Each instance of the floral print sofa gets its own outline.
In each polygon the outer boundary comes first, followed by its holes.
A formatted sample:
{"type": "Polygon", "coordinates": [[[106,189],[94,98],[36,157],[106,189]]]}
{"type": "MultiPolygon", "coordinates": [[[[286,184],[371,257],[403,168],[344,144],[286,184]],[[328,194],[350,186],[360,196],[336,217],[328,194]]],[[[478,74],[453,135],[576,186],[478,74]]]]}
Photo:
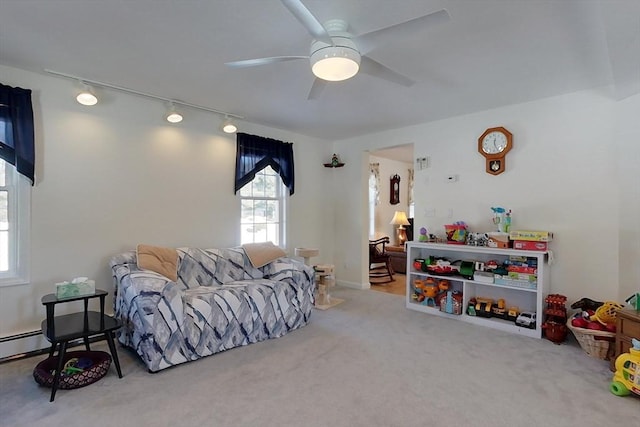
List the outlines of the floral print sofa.
{"type": "Polygon", "coordinates": [[[240,346],[282,336],[309,323],[314,303],[314,269],[295,259],[281,257],[259,268],[253,267],[243,247],[225,249],[178,248],[177,280],[172,280],[153,271],[138,268],[136,250],[118,254],[110,260],[115,286],[115,315],[123,324],[117,335],[120,342],[136,351],[151,372],[156,372],[169,367],[240,346]]]}

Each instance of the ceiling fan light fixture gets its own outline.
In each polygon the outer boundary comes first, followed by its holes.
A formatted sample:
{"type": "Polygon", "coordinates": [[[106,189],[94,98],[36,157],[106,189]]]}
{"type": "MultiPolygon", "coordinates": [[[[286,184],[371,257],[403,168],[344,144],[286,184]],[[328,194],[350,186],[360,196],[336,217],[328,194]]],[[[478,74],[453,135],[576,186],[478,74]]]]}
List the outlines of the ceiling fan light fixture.
{"type": "Polygon", "coordinates": [[[312,71],[315,76],[321,79],[329,81],[341,81],[346,80],[358,74],[361,56],[353,43],[350,39],[344,39],[341,44],[347,44],[347,46],[332,46],[318,41],[313,44],[310,59],[312,71]]]}

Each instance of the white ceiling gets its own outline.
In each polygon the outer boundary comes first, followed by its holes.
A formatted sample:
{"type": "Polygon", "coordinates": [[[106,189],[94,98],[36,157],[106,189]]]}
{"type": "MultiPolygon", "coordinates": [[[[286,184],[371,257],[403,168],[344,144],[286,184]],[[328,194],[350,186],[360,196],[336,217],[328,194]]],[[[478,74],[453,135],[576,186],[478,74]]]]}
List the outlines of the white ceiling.
{"type": "Polygon", "coordinates": [[[241,69],[230,69],[223,63],[250,58],[286,55],[307,55],[312,37],[279,0],[134,0],[87,1],[83,0],[0,0],[0,64],[41,72],[49,69],[240,115],[251,122],[330,140],[341,139],[584,89],[612,85],[611,98],[619,99],[640,92],[640,0],[629,0],[302,0],[321,23],[336,17],[349,21],[352,33],[361,34],[446,8],[451,21],[427,27],[408,38],[386,37],[367,55],[418,82],[409,88],[360,73],[350,80],[329,84],[317,100],[306,100],[314,78],[305,60],[241,69]]]}

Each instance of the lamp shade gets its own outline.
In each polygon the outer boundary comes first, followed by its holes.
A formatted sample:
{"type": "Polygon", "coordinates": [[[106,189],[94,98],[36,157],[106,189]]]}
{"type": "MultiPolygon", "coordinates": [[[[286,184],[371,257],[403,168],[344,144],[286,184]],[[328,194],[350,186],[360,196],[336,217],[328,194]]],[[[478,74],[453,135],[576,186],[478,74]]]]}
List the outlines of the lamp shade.
{"type": "Polygon", "coordinates": [[[410,225],[410,222],[408,221],[406,213],[403,211],[395,211],[394,215],[390,223],[390,224],[394,225],[398,225],[402,226],[406,225],[410,225]]]}

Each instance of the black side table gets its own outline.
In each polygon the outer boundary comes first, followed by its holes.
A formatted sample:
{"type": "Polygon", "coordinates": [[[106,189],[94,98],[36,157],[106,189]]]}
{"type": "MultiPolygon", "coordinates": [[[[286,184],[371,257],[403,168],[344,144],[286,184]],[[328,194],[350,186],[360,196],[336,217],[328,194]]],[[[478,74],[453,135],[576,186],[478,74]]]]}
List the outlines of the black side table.
{"type": "Polygon", "coordinates": [[[74,340],[82,338],[88,351],[90,350],[89,341],[90,337],[103,334],[107,341],[119,378],[123,378],[114,341],[115,331],[121,326],[118,320],[104,314],[105,297],[109,293],[103,290],[97,289],[94,294],[58,299],[55,294],[48,294],[42,297],[41,301],[46,308],[46,318],[41,325],[43,334],[52,345],[48,357],[53,357],[55,350],[59,345],[57,367],[54,378],[50,401],[53,401],[59,385],[60,376],[64,366],[64,359],[68,342],[74,340]],[[54,305],[79,300],[84,300],[84,312],[58,316],[54,316],[54,305]],[[88,311],[88,301],[94,298],[100,298],[100,312],[88,311]]]}

